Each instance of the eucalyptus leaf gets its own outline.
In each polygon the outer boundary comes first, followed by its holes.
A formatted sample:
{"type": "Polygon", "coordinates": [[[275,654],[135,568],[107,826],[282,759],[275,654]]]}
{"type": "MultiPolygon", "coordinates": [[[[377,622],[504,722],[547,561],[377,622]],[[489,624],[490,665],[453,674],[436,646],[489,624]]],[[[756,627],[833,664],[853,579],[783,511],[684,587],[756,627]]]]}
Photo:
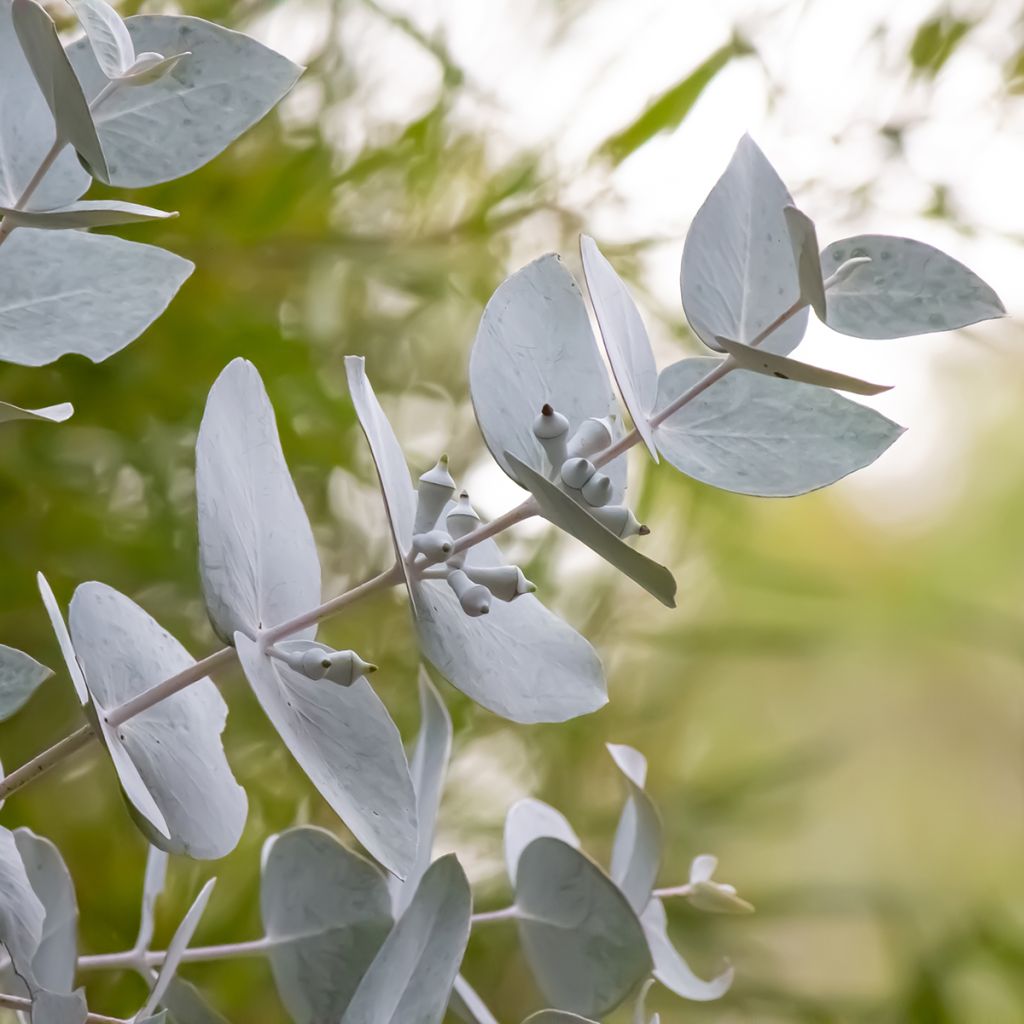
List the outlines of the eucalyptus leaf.
{"type": "MultiPolygon", "coordinates": [[[[22,50],[13,26],[11,0],[0,0],[0,174],[0,205],[12,207],[18,204],[54,142],[56,125],[22,50]]],[[[77,200],[87,189],[91,181],[90,174],[82,167],[73,148],[64,147],[24,205],[29,209],[43,209],[64,206],[77,200]]]]}
{"type": "Polygon", "coordinates": [[[23,420],[58,423],[66,421],[73,413],[73,407],[69,402],[32,410],[20,408],[5,402],[0,402],[0,423],[23,420]]]}
{"type": "Polygon", "coordinates": [[[800,291],[800,299],[812,308],[821,321],[826,321],[826,298],[821,268],[816,230],[813,221],[796,207],[786,207],[783,212],[790,238],[800,291]]]}
{"type": "Polygon", "coordinates": [[[655,403],[658,387],[658,371],[648,335],[639,312],[625,284],[591,238],[586,235],[580,235],[580,248],[585,277],[610,365],[624,403],[642,440],[657,464],[658,453],[649,419],[655,403]]]}
{"type": "Polygon", "coordinates": [[[755,348],[718,336],[722,350],[727,352],[739,368],[780,379],[840,390],[867,396],[875,395],[891,390],[891,386],[880,385],[815,366],[759,348],[755,348]]]}
{"type": "Polygon", "coordinates": [[[610,870],[611,877],[623,892],[635,912],[641,914],[651,897],[660,865],[663,841],[661,820],[656,808],[644,789],[647,769],[646,759],[637,750],[624,745],[608,744],[607,748],[627,784],[627,798],[621,813],[614,839],[610,870]]]}
{"type": "Polygon", "coordinates": [[[110,5],[101,0],[68,0],[85,32],[94,56],[107,79],[116,79],[125,73],[135,61],[135,49],[123,19],[110,5]]]}
{"type": "Polygon", "coordinates": [[[24,705],[42,682],[53,674],[51,670],[23,652],[7,646],[0,644],[0,721],[10,718],[24,705]]]}
{"type": "Polygon", "coordinates": [[[85,94],[60,40],[56,27],[46,11],[34,0],[12,0],[11,17],[23,53],[55,121],[57,139],[73,145],[93,174],[104,180],[107,175],[107,166],[103,150],[85,94]]]}
{"type": "Polygon", "coordinates": [[[570,823],[557,809],[535,798],[525,798],[516,802],[509,810],[504,825],[504,853],[507,872],[511,883],[515,886],[519,859],[523,851],[537,838],[549,837],[558,839],[575,849],[580,849],[580,842],[570,823]]]}
{"type": "Polygon", "coordinates": [[[0,250],[0,360],[35,366],[47,364],[66,354],[78,353],[97,363],[119,351],[141,334],[163,311],[194,268],[192,263],[164,250],[110,236],[74,231],[55,231],[24,228],[13,233],[0,250]]]}
{"type": "Polygon", "coordinates": [[[295,1024],[319,1024],[340,1019],[360,981],[392,927],[391,902],[385,877],[375,866],[342,846],[332,835],[318,828],[300,827],[270,838],[264,846],[260,893],[261,917],[270,946],[269,955],[277,990],[295,1024]]]}
{"type": "Polygon", "coordinates": [[[170,1020],[176,1024],[230,1024],[225,1017],[212,1007],[203,994],[194,985],[175,975],[161,996],[161,1002],[170,1020]]]}
{"type": "Polygon", "coordinates": [[[30,990],[35,990],[37,984],[33,967],[33,959],[42,941],[47,910],[33,889],[14,834],[0,825],[0,943],[5,947],[14,971],[30,990]]]}
{"type": "Polygon", "coordinates": [[[136,946],[138,950],[148,951],[151,945],[155,926],[155,910],[157,901],[164,889],[169,858],[167,852],[150,844],[148,851],[143,884],[143,890],[140,911],[140,923],[136,946]]]}
{"type": "Polygon", "coordinates": [[[434,862],[422,878],[413,898],[370,964],[341,1020],[344,1024],[440,1024],[469,938],[472,901],[468,880],[454,855],[447,855],[434,862]]]}
{"type": "Polygon", "coordinates": [[[542,515],[559,528],[579,540],[667,606],[675,607],[676,583],[669,570],[648,558],[627,544],[604,526],[563,490],[517,458],[514,454],[506,451],[506,456],[521,481],[532,493],[538,504],[542,515]]]}
{"type": "Polygon", "coordinates": [[[272,658],[240,632],[234,638],[242,668],[260,704],[292,754],[322,796],[364,846],[388,871],[405,878],[415,862],[417,841],[415,795],[399,733],[386,708],[363,677],[348,688],[312,681],[272,658]]]}
{"type": "Polygon", "coordinates": [[[653,966],[640,922],[617,886],[585,855],[559,839],[543,837],[535,839],[519,857],[515,888],[517,921],[522,949],[543,994],[557,1008],[597,1019],[617,1007],[653,966]]]}
{"type": "MultiPolygon", "coordinates": [[[[781,179],[751,137],[743,135],[728,166],[693,219],[685,241],[681,269],[682,304],[691,328],[709,348],[724,352],[717,336],[724,336],[748,344],[799,299],[800,290],[784,210],[794,202],[781,179]]],[[[761,347],[779,355],[792,351],[804,337],[808,315],[804,308],[770,334],[761,347]]]]}
{"type": "Polygon", "coordinates": [[[641,920],[654,963],[654,976],[663,985],[684,998],[695,1001],[711,1001],[721,998],[730,988],[734,975],[733,967],[729,966],[720,974],[709,981],[704,981],[694,974],[673,945],[668,935],[667,917],[662,902],[655,897],[650,902],[642,915],[641,920]]]}
{"type": "MultiPolygon", "coordinates": [[[[144,187],[173,179],[193,171],[219,154],[227,145],[262,118],[291,89],[302,69],[281,55],[245,35],[191,16],[141,15],[125,20],[136,51],[175,55],[189,52],[170,72],[152,83],[117,90],[101,102],[95,113],[96,127],[107,161],[106,182],[128,188],[144,187]]],[[[85,38],[70,46],[68,53],[88,97],[93,100],[108,81],[85,38]]]]}
{"type": "MultiPolygon", "coordinates": [[[[281,450],[273,409],[256,368],[246,360],[235,359],[222,371],[210,391],[196,444],[196,482],[201,580],[210,620],[219,637],[230,645],[236,630],[250,636],[318,606],[321,599],[320,566],[312,531],[281,450]]],[[[293,639],[312,639],[316,633],[316,624],[293,634],[293,639]]]]}
{"type": "Polygon", "coordinates": [[[85,1024],[88,1018],[88,1010],[83,990],[65,993],[57,993],[42,989],[32,995],[31,1024],[85,1024]]]}
{"type": "Polygon", "coordinates": [[[826,278],[850,259],[866,257],[872,261],[856,267],[827,291],[827,325],[840,333],[868,339],[886,339],[957,329],[977,322],[1005,316],[1006,310],[995,291],[964,265],[930,245],[910,239],[883,235],[859,235],[833,242],[821,254],[821,270],[826,278]]]}
{"type": "Polygon", "coordinates": [[[0,215],[10,227],[30,227],[49,230],[78,229],[109,226],[175,218],[177,214],[137,204],[106,199],[94,201],[83,200],[61,207],[43,210],[18,210],[12,207],[0,206],[0,215]]]}
{"type": "MultiPolygon", "coordinates": [[[[617,417],[616,403],[604,364],[599,354],[579,287],[559,256],[548,253],[511,276],[495,291],[484,311],[470,356],[469,371],[470,392],[478,424],[492,456],[512,479],[524,484],[508,453],[540,473],[548,475],[547,457],[532,428],[545,403],[569,420],[569,438],[586,418],[617,417]]],[[[603,469],[613,482],[612,504],[620,504],[626,483],[626,463],[622,460],[603,469]]]]}
{"type": "MultiPolygon", "coordinates": [[[[657,426],[656,440],[666,460],[683,473],[704,483],[739,493],[773,497],[793,496],[827,486],[876,460],[905,430],[885,417],[826,388],[772,378],[738,369],[728,374],[657,426]]],[[[712,358],[691,358],[671,365],[660,373],[658,407],[662,409],[719,364],[712,358]]]]}
{"type": "Polygon", "coordinates": [[[40,572],[37,576],[37,584],[44,607],[54,632],[79,703],[85,708],[90,702],[90,694],[68,630],[56,599],[45,576],[40,572]]]}
{"type": "Polygon", "coordinates": [[[103,741],[111,755],[125,794],[148,828],[150,841],[167,851],[207,859],[223,857],[235,847],[244,826],[247,810],[247,797],[233,777],[220,740],[228,709],[211,680],[201,679],[114,728],[107,723],[106,712],[195,664],[188,652],[138,605],[111,588],[96,582],[79,585],[72,600],[69,615],[72,640],[90,692],[103,741]]]}

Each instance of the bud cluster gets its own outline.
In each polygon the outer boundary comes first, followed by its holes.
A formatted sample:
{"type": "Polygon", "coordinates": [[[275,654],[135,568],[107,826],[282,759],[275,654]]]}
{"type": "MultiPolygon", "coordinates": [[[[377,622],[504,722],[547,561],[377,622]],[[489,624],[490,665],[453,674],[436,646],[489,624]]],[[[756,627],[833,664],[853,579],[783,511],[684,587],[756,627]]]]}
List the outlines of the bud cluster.
{"type": "Polygon", "coordinates": [[[572,437],[568,436],[569,420],[546,403],[533,424],[533,432],[545,450],[551,469],[552,478],[560,481],[565,490],[581,504],[611,532],[622,538],[650,533],[649,529],[639,523],[628,506],[609,505],[614,488],[609,477],[597,469],[591,458],[611,445],[613,441],[611,422],[607,417],[585,419],[572,437]]]}
{"type": "Polygon", "coordinates": [[[268,650],[268,654],[284,663],[290,668],[312,680],[325,680],[347,688],[360,679],[377,670],[377,666],[364,660],[352,650],[338,651],[314,640],[285,640],[272,645],[268,650]]]}
{"type": "Polygon", "coordinates": [[[492,598],[507,602],[536,589],[517,566],[475,566],[466,564],[466,549],[453,553],[455,542],[473,532],[480,524],[480,517],[470,502],[467,491],[460,492],[457,500],[445,517],[445,530],[436,528],[440,517],[455,495],[456,485],[449,472],[447,455],[442,455],[437,464],[420,477],[410,557],[422,559],[414,563],[425,578],[444,579],[455,594],[467,616],[477,617],[489,613],[492,598]]]}

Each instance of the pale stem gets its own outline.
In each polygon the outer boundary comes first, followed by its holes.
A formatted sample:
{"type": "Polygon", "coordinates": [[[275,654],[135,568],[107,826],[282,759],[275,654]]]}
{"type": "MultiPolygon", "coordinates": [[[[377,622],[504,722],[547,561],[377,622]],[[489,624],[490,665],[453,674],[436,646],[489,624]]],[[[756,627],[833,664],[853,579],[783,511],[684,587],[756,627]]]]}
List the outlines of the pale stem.
{"type": "MultiPolygon", "coordinates": [[[[67,143],[58,136],[43,158],[32,177],[14,206],[15,210],[23,210],[67,143]]],[[[0,223],[0,246],[15,229],[5,220],[0,223]]]]}
{"type": "MultiPolygon", "coordinates": [[[[0,994],[0,1006],[30,1014],[32,1006],[32,1000],[14,995],[0,994]]],[[[85,1019],[86,1024],[129,1024],[125,1019],[93,1013],[88,1013],[85,1019]]]]}
{"type": "MultiPolygon", "coordinates": [[[[166,958],[166,951],[139,952],[131,950],[117,953],[80,956],[77,961],[77,968],[81,971],[130,969],[141,970],[160,966],[166,958]]],[[[228,959],[266,955],[273,946],[273,942],[266,936],[260,939],[243,942],[186,949],[181,958],[182,963],[207,962],[228,959]]]]}
{"type": "Polygon", "coordinates": [[[62,739],[52,746],[4,777],[0,782],[0,801],[36,779],[60,762],[86,746],[94,736],[91,725],[85,725],[62,739]]]}
{"type": "Polygon", "coordinates": [[[493,911],[476,913],[471,916],[471,924],[475,925],[514,919],[518,916],[517,909],[514,905],[509,907],[493,911]]]}
{"type": "Polygon", "coordinates": [[[538,514],[539,508],[534,498],[530,496],[517,506],[490,522],[482,525],[454,542],[452,550],[449,557],[495,536],[510,527],[538,514]]]}
{"type": "Polygon", "coordinates": [[[660,899],[678,897],[687,897],[692,894],[692,887],[688,884],[678,886],[658,889],[653,890],[652,896],[660,899]]]}

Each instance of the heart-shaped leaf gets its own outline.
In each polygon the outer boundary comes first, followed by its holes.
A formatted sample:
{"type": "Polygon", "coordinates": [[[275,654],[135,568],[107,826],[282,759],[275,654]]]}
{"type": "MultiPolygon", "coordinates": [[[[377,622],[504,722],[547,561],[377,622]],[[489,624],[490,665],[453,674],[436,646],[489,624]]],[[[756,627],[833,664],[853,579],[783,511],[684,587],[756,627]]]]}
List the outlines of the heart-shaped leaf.
{"type": "Polygon", "coordinates": [[[607,744],[608,750],[626,781],[628,793],[615,834],[610,869],[610,875],[623,892],[635,912],[641,914],[651,897],[661,860],[662,844],[662,826],[657,810],[645,790],[647,761],[639,751],[625,745],[607,744]]]}
{"type": "MultiPolygon", "coordinates": [[[[681,270],[682,304],[691,327],[707,346],[717,351],[724,351],[717,338],[721,336],[749,344],[799,298],[800,290],[784,209],[794,203],[782,180],[750,136],[742,137],[727,168],[692,221],[684,246],[681,270]]],[[[761,346],[768,351],[783,355],[793,350],[803,338],[809,313],[804,308],[771,333],[761,346]]]]}
{"type": "MultiPolygon", "coordinates": [[[[478,424],[494,459],[516,482],[522,482],[507,452],[546,476],[550,472],[545,452],[533,431],[533,424],[546,403],[568,419],[570,438],[586,418],[617,417],[615,400],[605,367],[598,351],[580,289],[558,255],[547,254],[509,277],[496,291],[486,306],[471,353],[469,368],[470,391],[478,424]]],[[[624,459],[604,468],[613,483],[612,503],[620,503],[627,480],[624,459]]]]}
{"type": "Polygon", "coordinates": [[[234,640],[242,668],[260,704],[292,754],[319,792],[365,847],[386,869],[405,878],[415,861],[417,841],[416,802],[400,735],[389,714],[364,677],[346,688],[306,678],[265,653],[256,643],[238,632],[234,640]]]}
{"type": "Polygon", "coordinates": [[[107,712],[195,663],[186,650],[138,605],[108,586],[93,582],[78,586],[71,603],[69,617],[74,649],[82,667],[104,743],[110,753],[126,796],[147,825],[151,842],[167,851],[207,859],[221,858],[233,849],[241,834],[247,814],[247,797],[232,775],[220,740],[228,710],[212,681],[205,677],[114,728],[106,721],[107,712]]]}
{"type": "MultiPolygon", "coordinates": [[[[825,388],[734,370],[658,425],[656,439],[665,459],[682,472],[705,483],[738,493],[776,497],[793,496],[829,485],[876,460],[903,432],[903,428],[880,414],[825,388]]],[[[685,359],[661,371],[658,408],[666,406],[720,363],[716,359],[685,359]]]]}
{"type": "Polygon", "coordinates": [[[658,454],[649,420],[657,396],[658,372],[649,338],[639,312],[625,284],[589,236],[580,235],[580,248],[585,276],[607,354],[620,394],[636,428],[654,461],[658,463],[658,454]]]}
{"type": "Polygon", "coordinates": [[[341,1020],[341,1024],[402,1024],[411,1020],[419,1024],[440,1024],[469,938],[472,897],[466,876],[454,855],[448,855],[436,861],[423,876],[413,898],[370,964],[341,1020]]]}
{"type": "Polygon", "coordinates": [[[598,1019],[619,1005],[653,966],[640,922],[617,886],[586,856],[560,839],[543,837],[534,840],[519,857],[515,889],[515,905],[521,945],[540,989],[555,1007],[598,1019]]]}
{"type": "Polygon", "coordinates": [[[45,365],[68,353],[82,354],[94,362],[101,362],[137,338],[163,311],[194,268],[192,263],[164,250],[110,236],[74,231],[56,231],[22,228],[13,233],[0,250],[0,360],[32,366],[45,365]]]}
{"type": "Polygon", "coordinates": [[[261,915],[270,950],[270,961],[280,998],[296,1024],[316,1024],[340,1019],[364,974],[393,925],[387,882],[378,868],[344,847],[326,831],[302,826],[273,837],[264,845],[260,899],[261,915]]]}
{"type": "Polygon", "coordinates": [[[163,211],[142,205],[114,200],[90,201],[86,200],[73,203],[62,207],[43,210],[21,210],[0,206],[0,215],[10,227],[30,227],[49,230],[76,229],[108,226],[174,218],[178,213],[163,211]]]}
{"type": "Polygon", "coordinates": [[[627,544],[604,526],[563,490],[517,458],[514,454],[507,452],[506,456],[525,487],[531,491],[539,506],[542,515],[559,528],[578,539],[668,607],[675,607],[676,583],[669,570],[648,558],[627,544]]]}
{"type": "Polygon", "coordinates": [[[821,269],[826,278],[851,258],[870,258],[828,289],[826,324],[838,332],[860,338],[885,339],[951,330],[1005,315],[1005,308],[993,289],[964,265],[932,246],[906,238],[881,235],[859,235],[831,243],[821,254],[821,269]]]}
{"type": "MultiPolygon", "coordinates": [[[[246,360],[235,359],[222,371],[210,391],[196,446],[196,475],[201,579],[211,622],[220,638],[230,645],[236,630],[250,636],[318,606],[321,598],[320,566],[312,531],[282,453],[273,409],[256,368],[246,360]]],[[[315,624],[292,635],[297,639],[312,639],[316,633],[315,624]]]]}
{"type": "MultiPolygon", "coordinates": [[[[107,183],[129,188],[144,187],[180,177],[204,165],[261,118],[291,89],[302,69],[279,54],[247,36],[197,18],[145,14],[125,20],[136,52],[154,52],[170,56],[189,52],[170,73],[152,83],[119,90],[101,102],[95,113],[96,128],[107,160],[107,183]]],[[[69,55],[88,98],[95,98],[108,81],[85,38],[69,47],[69,55]]]]}
{"type": "Polygon", "coordinates": [[[7,646],[0,644],[0,721],[10,718],[23,706],[43,681],[53,674],[51,670],[23,652],[7,646]]]}
{"type": "Polygon", "coordinates": [[[0,402],[0,423],[18,420],[29,420],[58,423],[66,421],[73,413],[73,407],[69,402],[32,410],[20,408],[5,402],[0,402]]]}
{"type": "Polygon", "coordinates": [[[575,849],[580,849],[580,841],[566,818],[555,808],[535,798],[525,798],[516,802],[510,809],[506,817],[504,828],[504,852],[506,867],[510,881],[515,886],[519,859],[523,851],[537,838],[550,837],[558,839],[575,849]]]}

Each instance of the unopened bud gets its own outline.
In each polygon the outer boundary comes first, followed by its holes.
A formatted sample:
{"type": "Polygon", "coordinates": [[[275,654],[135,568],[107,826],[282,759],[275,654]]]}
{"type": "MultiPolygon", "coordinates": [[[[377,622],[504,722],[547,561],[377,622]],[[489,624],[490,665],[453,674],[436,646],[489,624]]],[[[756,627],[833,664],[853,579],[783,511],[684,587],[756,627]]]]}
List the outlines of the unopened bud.
{"type": "Polygon", "coordinates": [[[568,456],[567,449],[567,440],[569,421],[565,416],[559,413],[549,404],[542,406],[541,414],[533,421],[533,432],[544,448],[552,470],[557,472],[568,456]]]}
{"type": "Polygon", "coordinates": [[[596,469],[590,461],[584,458],[578,457],[569,459],[561,466],[561,480],[568,487],[579,490],[595,475],[596,469]]]}
{"type": "Polygon", "coordinates": [[[291,669],[312,680],[325,680],[346,687],[377,669],[376,665],[365,661],[352,650],[338,651],[316,641],[302,640],[291,640],[278,643],[269,648],[269,653],[283,662],[291,669]]]}
{"type": "Polygon", "coordinates": [[[611,500],[613,488],[611,481],[607,476],[599,472],[595,472],[581,489],[584,500],[593,508],[601,507],[605,505],[611,500]]]}
{"type": "Polygon", "coordinates": [[[583,421],[572,438],[568,443],[567,451],[569,458],[578,457],[587,458],[607,448],[612,442],[613,438],[610,418],[590,418],[583,421]]]}
{"type": "Polygon", "coordinates": [[[490,609],[490,600],[492,595],[486,586],[474,583],[462,569],[454,569],[448,574],[447,582],[458,598],[465,613],[472,617],[477,617],[488,613],[490,609]]]}
{"type": "Polygon", "coordinates": [[[447,532],[440,530],[432,530],[425,533],[414,534],[411,544],[412,550],[416,553],[425,555],[430,561],[443,561],[452,550],[453,540],[447,532]]]}
{"type": "Polygon", "coordinates": [[[619,505],[613,506],[606,506],[592,509],[591,514],[608,529],[618,537],[624,538],[636,535],[646,535],[651,531],[645,526],[641,525],[628,507],[619,505]]]}
{"type": "Polygon", "coordinates": [[[517,566],[466,566],[465,573],[470,580],[487,588],[494,597],[506,602],[512,601],[517,597],[537,591],[535,585],[529,581],[517,566]]]}
{"type": "Polygon", "coordinates": [[[467,491],[461,491],[458,502],[448,513],[446,519],[447,532],[453,539],[457,540],[476,529],[480,524],[480,517],[471,504],[467,491]]]}
{"type": "Polygon", "coordinates": [[[441,513],[455,491],[455,483],[449,472],[447,455],[443,454],[435,466],[420,476],[417,491],[417,504],[413,530],[413,534],[424,534],[433,530],[441,513]]]}

